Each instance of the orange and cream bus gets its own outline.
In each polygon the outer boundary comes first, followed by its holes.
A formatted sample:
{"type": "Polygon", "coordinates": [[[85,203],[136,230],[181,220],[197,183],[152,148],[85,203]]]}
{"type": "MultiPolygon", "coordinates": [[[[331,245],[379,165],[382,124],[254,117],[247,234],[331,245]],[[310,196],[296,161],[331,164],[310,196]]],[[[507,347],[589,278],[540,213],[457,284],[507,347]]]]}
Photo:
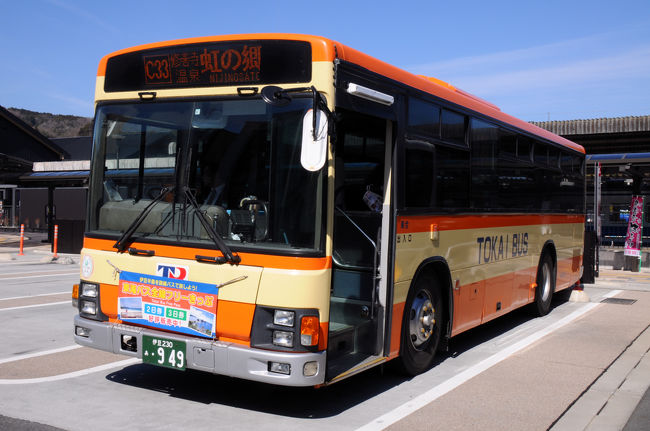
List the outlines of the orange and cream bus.
{"type": "Polygon", "coordinates": [[[178,40],[135,47],[110,54],[100,61],[96,84],[96,108],[88,206],[74,336],[81,345],[135,357],[146,363],[182,370],[186,368],[281,385],[316,386],[334,382],[395,358],[407,373],[418,374],[431,367],[436,350],[444,349],[451,337],[527,304],[540,315],[548,313],[553,292],[573,286],[581,276],[584,221],[584,148],[500,111],[497,107],[437,79],[413,75],[332,40],[320,37],[285,34],[255,34],[178,40]]]}

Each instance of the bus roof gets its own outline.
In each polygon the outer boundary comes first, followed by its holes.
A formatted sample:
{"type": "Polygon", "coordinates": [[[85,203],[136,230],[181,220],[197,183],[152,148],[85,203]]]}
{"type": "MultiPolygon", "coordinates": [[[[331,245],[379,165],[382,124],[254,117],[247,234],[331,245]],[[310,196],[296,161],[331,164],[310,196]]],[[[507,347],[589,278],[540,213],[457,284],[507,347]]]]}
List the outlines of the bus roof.
{"type": "Polygon", "coordinates": [[[281,33],[260,33],[201,37],[173,40],[142,45],[129,48],[114,52],[102,58],[98,68],[98,76],[105,76],[107,63],[110,58],[123,54],[144,50],[161,48],[179,45],[227,41],[246,40],[294,40],[310,42],[312,49],[312,61],[334,61],[336,58],[352,63],[389,78],[487,116],[584,154],[585,152],[582,146],[539,127],[502,112],[498,107],[439,79],[413,74],[330,39],[318,36],[281,33]]]}

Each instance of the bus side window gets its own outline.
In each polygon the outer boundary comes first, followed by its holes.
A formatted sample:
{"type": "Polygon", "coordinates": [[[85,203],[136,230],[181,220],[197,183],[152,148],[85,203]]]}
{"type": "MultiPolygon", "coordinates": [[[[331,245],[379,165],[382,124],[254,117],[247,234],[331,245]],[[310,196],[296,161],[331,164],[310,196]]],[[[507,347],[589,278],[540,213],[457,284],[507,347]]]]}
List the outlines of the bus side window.
{"type": "Polygon", "coordinates": [[[405,152],[405,198],[404,203],[406,208],[430,208],[434,206],[435,200],[435,181],[436,177],[435,170],[435,148],[431,143],[420,141],[407,141],[405,152]]]}
{"type": "Polygon", "coordinates": [[[435,158],[435,196],[434,207],[441,209],[464,209],[469,207],[470,166],[469,161],[469,150],[441,145],[436,145],[435,158]]]}
{"type": "Polygon", "coordinates": [[[495,207],[495,197],[498,193],[497,186],[497,176],[495,168],[496,151],[495,147],[498,139],[498,127],[494,124],[473,118],[471,122],[471,175],[472,179],[471,190],[471,207],[475,209],[487,209],[495,207]]]}

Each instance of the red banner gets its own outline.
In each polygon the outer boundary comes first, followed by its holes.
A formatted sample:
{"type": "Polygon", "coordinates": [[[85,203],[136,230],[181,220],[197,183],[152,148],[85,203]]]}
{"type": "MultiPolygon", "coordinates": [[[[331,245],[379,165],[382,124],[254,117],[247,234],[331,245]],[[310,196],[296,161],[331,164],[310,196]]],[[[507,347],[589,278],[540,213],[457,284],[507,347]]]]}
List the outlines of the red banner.
{"type": "Polygon", "coordinates": [[[627,233],[625,243],[624,255],[639,257],[642,243],[643,211],[643,196],[634,196],[632,199],[629,217],[627,233]]]}

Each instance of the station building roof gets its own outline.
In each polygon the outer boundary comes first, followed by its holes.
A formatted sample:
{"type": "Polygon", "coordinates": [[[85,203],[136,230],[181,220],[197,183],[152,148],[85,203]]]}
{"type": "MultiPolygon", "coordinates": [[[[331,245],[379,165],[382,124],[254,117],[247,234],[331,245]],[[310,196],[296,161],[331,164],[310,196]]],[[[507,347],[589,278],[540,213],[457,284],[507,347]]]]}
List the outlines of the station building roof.
{"type": "Polygon", "coordinates": [[[632,116],[612,118],[603,118],[559,121],[533,122],[537,126],[564,137],[582,145],[585,149],[587,154],[598,154],[645,153],[650,152],[650,115],[644,116],[632,116]]]}

